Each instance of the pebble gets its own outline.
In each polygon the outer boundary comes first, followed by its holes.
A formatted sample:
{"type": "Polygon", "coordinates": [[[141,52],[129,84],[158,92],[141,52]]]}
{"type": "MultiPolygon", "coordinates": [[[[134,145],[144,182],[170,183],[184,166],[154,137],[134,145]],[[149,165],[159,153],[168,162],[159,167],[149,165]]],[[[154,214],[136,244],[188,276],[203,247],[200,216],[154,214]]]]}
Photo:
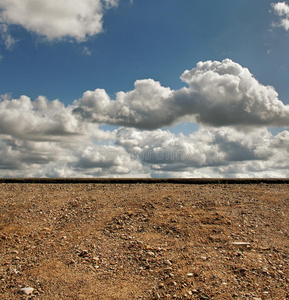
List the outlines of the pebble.
{"type": "Polygon", "coordinates": [[[26,295],[31,295],[33,293],[34,289],[35,288],[29,287],[24,287],[26,288],[21,288],[18,292],[19,294],[26,295]]]}
{"type": "Polygon", "coordinates": [[[163,262],[165,263],[163,264],[168,265],[172,265],[172,262],[169,260],[167,260],[163,262]]]}
{"type": "Polygon", "coordinates": [[[82,250],[80,254],[77,256],[82,257],[87,257],[88,255],[88,251],[86,250],[82,250]]]}
{"type": "Polygon", "coordinates": [[[71,259],[69,263],[67,264],[72,265],[76,263],[75,260],[71,259]]]}
{"type": "Polygon", "coordinates": [[[250,243],[248,242],[233,242],[230,244],[235,245],[246,246],[250,246],[250,243]]]}

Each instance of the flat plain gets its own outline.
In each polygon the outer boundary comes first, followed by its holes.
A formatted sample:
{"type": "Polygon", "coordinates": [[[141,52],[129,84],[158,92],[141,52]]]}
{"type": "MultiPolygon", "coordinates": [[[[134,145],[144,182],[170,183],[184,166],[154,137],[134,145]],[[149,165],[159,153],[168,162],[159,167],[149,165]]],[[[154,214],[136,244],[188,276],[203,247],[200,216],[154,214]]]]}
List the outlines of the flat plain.
{"type": "Polygon", "coordinates": [[[289,299],[289,184],[227,184],[221,183],[199,184],[147,183],[83,183],[79,184],[55,183],[0,183],[0,299],[204,299],[289,299]],[[29,290],[20,290],[28,287],[34,288],[29,290]]]}

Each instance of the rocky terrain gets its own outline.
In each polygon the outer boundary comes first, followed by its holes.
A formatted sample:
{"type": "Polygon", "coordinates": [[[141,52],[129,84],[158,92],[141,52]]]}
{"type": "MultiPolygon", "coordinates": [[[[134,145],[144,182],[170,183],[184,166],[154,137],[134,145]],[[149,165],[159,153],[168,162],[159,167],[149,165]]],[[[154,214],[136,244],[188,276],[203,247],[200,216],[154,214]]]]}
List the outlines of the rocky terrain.
{"type": "Polygon", "coordinates": [[[227,184],[221,183],[201,184],[147,183],[72,183],[0,183],[0,299],[211,299],[289,299],[289,184],[266,183],[250,184],[227,184]]]}

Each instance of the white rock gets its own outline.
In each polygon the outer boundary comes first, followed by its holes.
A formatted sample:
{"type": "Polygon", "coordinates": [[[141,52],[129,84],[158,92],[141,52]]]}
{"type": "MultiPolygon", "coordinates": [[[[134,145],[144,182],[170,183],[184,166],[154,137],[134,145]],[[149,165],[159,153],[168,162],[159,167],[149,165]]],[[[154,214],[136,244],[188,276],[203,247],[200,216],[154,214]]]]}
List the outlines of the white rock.
{"type": "Polygon", "coordinates": [[[239,245],[244,246],[242,245],[246,246],[250,246],[250,243],[248,242],[233,242],[230,244],[235,245],[239,245]]]}
{"type": "Polygon", "coordinates": [[[31,295],[33,293],[34,289],[35,288],[29,287],[24,287],[26,288],[21,288],[18,293],[21,294],[27,295],[31,295]]]}

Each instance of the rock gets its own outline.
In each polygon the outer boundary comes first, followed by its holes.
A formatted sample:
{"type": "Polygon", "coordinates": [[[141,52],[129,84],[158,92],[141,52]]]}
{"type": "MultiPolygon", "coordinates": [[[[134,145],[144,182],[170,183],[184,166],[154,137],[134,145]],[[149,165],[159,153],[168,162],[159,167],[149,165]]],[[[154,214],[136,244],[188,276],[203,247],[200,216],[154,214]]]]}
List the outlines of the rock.
{"type": "Polygon", "coordinates": [[[26,295],[31,295],[33,293],[34,289],[35,288],[29,287],[24,287],[26,288],[21,288],[18,292],[19,294],[26,295]]]}
{"type": "Polygon", "coordinates": [[[250,246],[250,243],[248,242],[233,242],[230,244],[234,245],[239,246],[250,246]]]}
{"type": "Polygon", "coordinates": [[[193,277],[194,275],[194,273],[188,273],[187,276],[189,277],[193,277]]]}
{"type": "Polygon", "coordinates": [[[172,262],[169,260],[165,260],[164,263],[166,265],[172,265],[172,262]]]}
{"type": "Polygon", "coordinates": [[[67,264],[71,265],[74,265],[76,263],[75,260],[71,259],[69,263],[67,264]]]}
{"type": "Polygon", "coordinates": [[[159,293],[156,293],[155,298],[156,299],[160,299],[161,297],[159,293]]]}
{"type": "Polygon", "coordinates": [[[94,263],[96,263],[100,260],[99,257],[95,256],[91,259],[94,263]]]}
{"type": "Polygon", "coordinates": [[[88,251],[86,250],[82,250],[78,256],[81,257],[87,257],[88,255],[88,251]]]}

